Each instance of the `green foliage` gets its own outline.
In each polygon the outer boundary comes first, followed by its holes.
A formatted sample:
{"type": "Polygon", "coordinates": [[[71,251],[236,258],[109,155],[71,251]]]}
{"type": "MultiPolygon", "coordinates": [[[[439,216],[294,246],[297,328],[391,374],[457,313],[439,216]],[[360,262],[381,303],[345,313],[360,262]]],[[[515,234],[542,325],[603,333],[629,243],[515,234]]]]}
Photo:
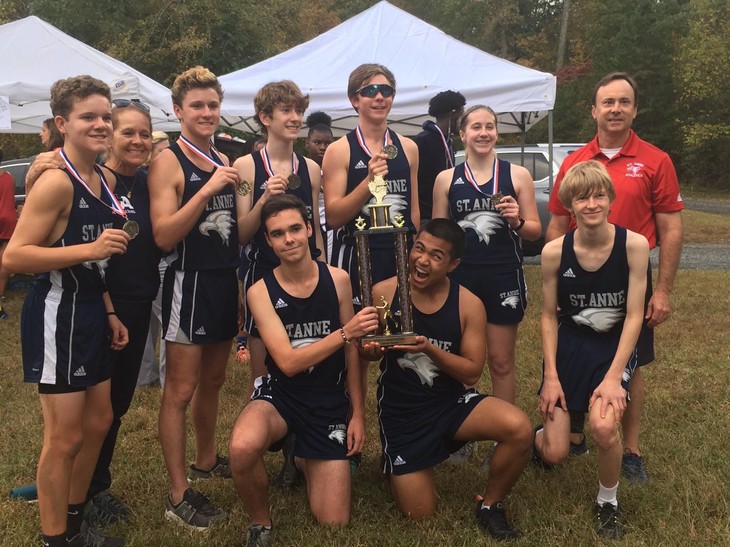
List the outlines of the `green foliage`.
{"type": "Polygon", "coordinates": [[[683,129],[682,135],[685,152],[683,163],[686,170],[692,169],[696,177],[706,185],[718,188],[730,188],[730,174],[723,162],[712,161],[716,158],[726,157],[730,146],[730,107],[727,100],[727,90],[730,86],[730,48],[727,43],[730,32],[730,6],[724,0],[691,0],[687,33],[680,39],[674,61],[678,68],[675,78],[680,93],[676,101],[683,129]]]}

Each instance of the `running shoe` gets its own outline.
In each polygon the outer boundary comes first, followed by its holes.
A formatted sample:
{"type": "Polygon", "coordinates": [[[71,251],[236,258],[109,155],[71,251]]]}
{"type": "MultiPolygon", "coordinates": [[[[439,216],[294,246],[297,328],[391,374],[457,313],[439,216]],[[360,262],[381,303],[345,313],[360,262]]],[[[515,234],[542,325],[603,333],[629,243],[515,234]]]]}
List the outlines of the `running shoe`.
{"type": "Polygon", "coordinates": [[[519,535],[517,531],[509,524],[502,502],[497,502],[493,504],[488,508],[483,507],[483,498],[477,496],[476,514],[476,518],[478,526],[487,532],[493,538],[497,540],[505,540],[516,539],[519,535]]]}
{"type": "Polygon", "coordinates": [[[183,500],[177,505],[173,504],[170,496],[168,496],[165,517],[169,520],[175,521],[189,528],[201,531],[207,530],[209,526],[218,522],[226,521],[228,517],[227,513],[221,509],[213,506],[208,498],[201,493],[188,488],[184,493],[183,500]]]}
{"type": "Polygon", "coordinates": [[[228,479],[232,478],[229,459],[220,455],[216,455],[216,462],[213,467],[208,470],[204,470],[197,467],[194,464],[190,464],[187,476],[189,483],[194,481],[216,477],[224,478],[228,479]]]}

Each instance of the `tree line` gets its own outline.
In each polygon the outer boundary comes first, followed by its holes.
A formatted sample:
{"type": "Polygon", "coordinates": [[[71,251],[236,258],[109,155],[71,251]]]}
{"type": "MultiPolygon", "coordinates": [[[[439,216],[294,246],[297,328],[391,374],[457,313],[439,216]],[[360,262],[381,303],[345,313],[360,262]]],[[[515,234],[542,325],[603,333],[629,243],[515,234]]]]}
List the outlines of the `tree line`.
{"type": "MultiPolygon", "coordinates": [[[[730,104],[725,95],[730,86],[730,4],[725,0],[468,0],[390,0],[395,5],[468,44],[521,65],[556,74],[558,83],[554,130],[556,142],[585,142],[595,134],[595,123],[590,114],[593,85],[605,74],[618,69],[634,75],[639,85],[639,114],[634,126],[640,136],[670,153],[685,184],[730,190],[730,172],[721,161],[730,151],[730,104]]],[[[321,0],[314,2],[287,0],[91,0],[4,0],[0,8],[0,24],[34,14],[74,37],[130,65],[169,87],[177,73],[198,63],[206,66],[219,75],[254,64],[314,37],[375,4],[377,0],[321,0]]],[[[6,158],[38,152],[37,138],[0,135],[0,143],[6,158]]],[[[546,142],[547,127],[543,122],[527,133],[527,142],[546,142]]]]}

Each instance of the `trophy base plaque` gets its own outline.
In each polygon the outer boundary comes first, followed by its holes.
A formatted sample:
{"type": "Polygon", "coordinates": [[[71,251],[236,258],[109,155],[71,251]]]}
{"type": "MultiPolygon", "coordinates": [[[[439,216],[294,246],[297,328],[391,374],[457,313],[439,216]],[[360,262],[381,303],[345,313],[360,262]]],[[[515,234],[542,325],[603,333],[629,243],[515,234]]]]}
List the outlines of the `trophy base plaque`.
{"type": "Polygon", "coordinates": [[[368,343],[377,342],[382,347],[388,348],[394,346],[400,346],[417,345],[416,334],[414,333],[394,333],[396,334],[382,335],[370,335],[362,337],[360,340],[361,345],[368,343]]]}

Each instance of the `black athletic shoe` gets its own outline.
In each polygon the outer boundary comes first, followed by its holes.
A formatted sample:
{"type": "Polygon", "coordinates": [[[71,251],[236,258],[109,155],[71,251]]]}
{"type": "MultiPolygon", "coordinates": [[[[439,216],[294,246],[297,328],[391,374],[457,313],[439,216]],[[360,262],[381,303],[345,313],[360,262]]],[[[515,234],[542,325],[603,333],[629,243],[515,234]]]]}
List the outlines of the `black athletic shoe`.
{"type": "Polygon", "coordinates": [[[503,504],[499,502],[492,504],[489,509],[482,507],[483,499],[478,496],[476,508],[476,519],[478,526],[487,532],[493,538],[497,540],[508,540],[515,539],[520,535],[508,522],[503,504]]]}
{"type": "Polygon", "coordinates": [[[595,503],[594,512],[596,531],[599,536],[611,539],[620,539],[623,535],[623,527],[621,511],[619,506],[615,506],[610,503],[606,503],[602,506],[595,503]]]}
{"type": "Polygon", "coordinates": [[[188,483],[192,483],[194,481],[204,479],[209,479],[215,477],[225,478],[228,479],[232,478],[229,459],[220,455],[216,455],[216,462],[213,467],[208,470],[204,470],[197,467],[193,464],[190,464],[187,475],[188,483]]]}
{"type": "Polygon", "coordinates": [[[262,525],[256,524],[248,528],[246,543],[246,547],[266,547],[273,545],[274,535],[273,526],[266,527],[262,525]]]}
{"type": "Polygon", "coordinates": [[[82,522],[81,531],[72,538],[68,538],[68,547],[123,547],[126,541],[122,538],[109,537],[97,530],[91,527],[87,522],[82,522]]]}
{"type": "Polygon", "coordinates": [[[92,526],[103,527],[114,524],[118,522],[127,522],[130,517],[129,511],[120,500],[107,491],[101,491],[93,496],[86,511],[85,518],[92,526]]]}
{"type": "Polygon", "coordinates": [[[296,485],[301,474],[295,463],[294,458],[293,450],[295,442],[295,437],[294,433],[290,433],[286,436],[282,448],[282,452],[284,457],[284,461],[281,469],[274,481],[275,486],[281,489],[291,489],[296,485]]]}
{"type": "Polygon", "coordinates": [[[582,440],[578,443],[570,442],[570,447],[569,452],[571,456],[580,456],[585,455],[589,453],[589,449],[588,449],[585,436],[583,436],[582,440]]]}
{"type": "Polygon", "coordinates": [[[630,484],[635,484],[643,485],[647,483],[649,479],[646,469],[644,458],[640,455],[633,453],[629,449],[625,449],[622,459],[622,473],[628,480],[630,484]]]}
{"type": "Polygon", "coordinates": [[[165,517],[169,520],[175,521],[189,528],[201,531],[208,529],[209,526],[217,522],[226,521],[228,517],[227,513],[221,509],[213,506],[208,498],[201,493],[188,488],[184,494],[183,500],[177,505],[174,505],[170,496],[168,496],[165,517]]]}

